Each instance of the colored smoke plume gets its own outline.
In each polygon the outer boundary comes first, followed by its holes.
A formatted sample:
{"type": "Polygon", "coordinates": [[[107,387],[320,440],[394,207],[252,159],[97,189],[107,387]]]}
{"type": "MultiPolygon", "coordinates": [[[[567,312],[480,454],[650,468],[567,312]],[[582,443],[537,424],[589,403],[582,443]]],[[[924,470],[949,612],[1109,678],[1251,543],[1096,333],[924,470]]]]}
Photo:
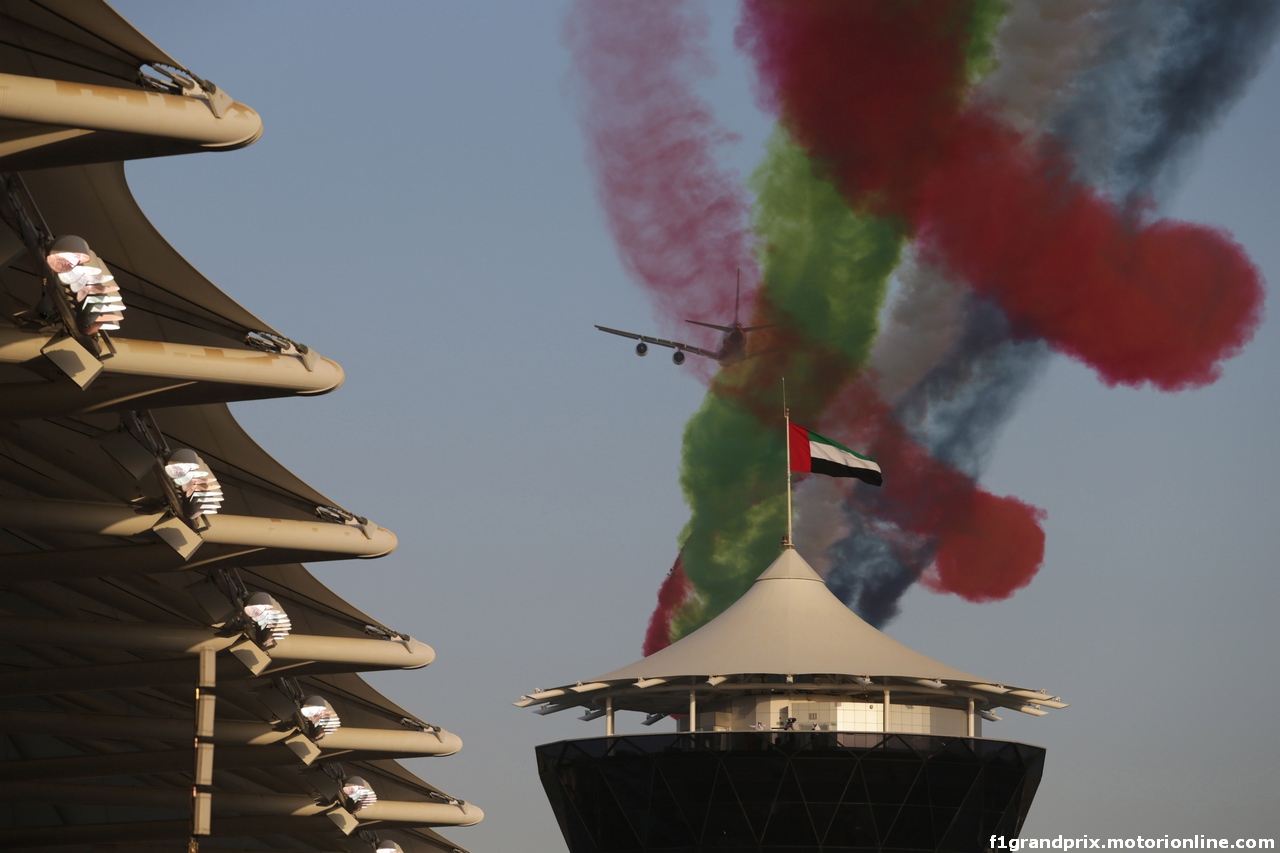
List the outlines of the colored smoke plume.
{"type": "MultiPolygon", "coordinates": [[[[753,183],[763,279],[753,322],[780,322],[770,344],[786,351],[721,373],[686,430],[682,483],[692,511],[681,559],[688,578],[684,602],[651,622],[645,650],[664,619],[678,638],[733,602],[773,554],[783,520],[773,450],[777,375],[786,372],[800,419],[880,458],[893,492],[846,488],[839,508],[828,490],[799,487],[800,528],[809,496],[820,495],[828,586],[875,625],[893,617],[901,594],[916,581],[977,601],[1003,597],[1029,582],[1043,558],[1042,512],[1013,498],[993,496],[974,485],[999,428],[1046,362],[1045,335],[1056,349],[1087,359],[1107,381],[1173,388],[1206,383],[1250,335],[1261,304],[1256,273],[1230,241],[1204,228],[1149,220],[1149,208],[1135,203],[1244,85],[1280,16],[1260,0],[1231,0],[1242,25],[1209,0],[1127,4],[1025,0],[1001,28],[997,75],[974,96],[970,83],[993,65],[990,38],[1007,5],[1001,0],[939,4],[750,1],[738,40],[760,59],[762,99],[779,108],[800,147],[778,132],[753,183]],[[907,233],[919,237],[914,264],[898,274],[910,299],[891,315],[890,338],[876,345],[880,376],[861,376],[888,274],[869,258],[897,260],[907,233]],[[1018,262],[1040,251],[1077,265],[1030,277],[1018,262]],[[804,205],[772,217],[764,175],[804,205]],[[969,247],[974,210],[1000,224],[989,245],[969,247]],[[869,323],[842,315],[850,285],[870,301],[869,323]],[[1167,251],[1188,253],[1201,277],[1163,268],[1167,251]],[[1158,349],[1171,337],[1194,342],[1171,357],[1158,349]],[[1226,272],[1226,284],[1203,289],[1204,276],[1226,272]],[[827,214],[835,214],[837,251],[830,251],[827,214]],[[1057,143],[1036,138],[1046,124],[1060,135],[1057,143]],[[1102,57],[1096,68],[1081,74],[1082,60],[1102,57]],[[1114,205],[1092,187],[1111,192],[1123,202],[1114,205]],[[842,191],[833,204],[829,175],[842,191]]],[[[713,313],[727,300],[716,280],[742,261],[707,261],[751,252],[742,191],[714,167],[714,148],[725,138],[690,86],[708,67],[698,44],[706,25],[682,3],[576,4],[569,28],[587,107],[582,116],[601,197],[624,262],[648,289],[664,318],[713,313]]]]}
{"type": "MultiPolygon", "coordinates": [[[[796,418],[815,424],[834,394],[853,380],[868,359],[889,277],[899,260],[904,237],[899,221],[854,212],[785,132],[777,131],[769,143],[765,160],[751,181],[757,197],[754,225],[759,239],[764,274],[755,322],[775,322],[782,327],[767,344],[777,350],[772,355],[719,374],[702,407],[686,427],[682,482],[692,515],[684,537],[683,564],[699,596],[681,609],[672,626],[677,638],[733,603],[774,555],[785,520],[781,488],[780,376],[787,376],[796,418]]],[[[983,60],[984,50],[960,51],[962,73],[983,60]]],[[[988,34],[996,19],[988,15],[979,28],[988,34]]]]}
{"type": "Polygon", "coordinates": [[[1262,293],[1256,271],[1237,245],[1218,232],[1181,223],[1143,221],[1120,210],[1070,176],[1070,160],[1049,146],[1030,147],[1023,136],[978,106],[964,108],[958,68],[963,52],[953,5],[787,3],[751,2],[742,32],[783,107],[785,121],[802,144],[824,165],[853,208],[905,219],[917,232],[927,256],[1001,304],[1021,337],[1042,337],[1055,348],[1090,363],[1107,383],[1154,384],[1169,391],[1216,379],[1220,361],[1236,353],[1257,327],[1262,293]]]}
{"type": "Polygon", "coordinates": [[[671,640],[671,624],[674,613],[690,597],[691,587],[682,569],[682,555],[678,553],[675,561],[658,591],[658,602],[647,627],[642,648],[643,655],[648,656],[670,644],[671,640]]]}
{"type": "Polygon", "coordinates": [[[965,63],[970,3],[844,3],[827,0],[747,0],[737,42],[755,58],[760,84],[782,111],[782,120],[799,144],[829,173],[855,211],[913,221],[923,182],[944,156],[947,137],[969,90],[965,63]]]}
{"type": "Polygon", "coordinates": [[[1058,178],[1070,169],[1069,158],[1024,146],[1022,136],[980,111],[972,110],[957,118],[945,161],[922,189],[919,242],[930,260],[946,268],[1004,308],[1018,336],[1043,338],[1054,348],[1090,364],[1107,384],[1154,384],[1166,391],[1207,384],[1218,378],[1221,360],[1235,355],[1254,332],[1261,316],[1262,286],[1256,269],[1239,245],[1222,232],[1168,219],[1147,224],[1122,215],[1117,206],[1075,180],[1058,178]]]}
{"type": "Polygon", "coordinates": [[[1091,65],[1076,75],[1050,129],[1071,150],[1079,177],[1125,204],[1161,194],[1175,182],[1178,168],[1202,137],[1217,124],[1261,66],[1280,27],[1280,5],[1271,0],[1164,0],[1104,4],[1097,18],[1101,42],[1091,65]]]}
{"type": "MultiPolygon", "coordinates": [[[[775,313],[756,319],[781,323],[792,334],[776,355],[721,374],[686,430],[682,484],[692,511],[684,552],[686,570],[700,595],[697,606],[684,609],[675,623],[676,636],[713,617],[736,599],[773,556],[784,521],[784,503],[778,489],[781,436],[778,428],[778,376],[788,376],[797,420],[816,424],[835,393],[855,379],[868,358],[889,276],[899,260],[904,237],[899,220],[851,211],[805,153],[780,131],[770,142],[766,160],[751,181],[757,196],[755,224],[760,243],[764,275],[759,306],[775,313]]],[[[911,514],[928,504],[938,523],[949,517],[946,502],[928,498],[943,495],[963,511],[970,506],[975,485],[963,474],[934,465],[935,475],[953,485],[947,489],[925,479],[894,486],[902,499],[893,505],[911,536],[935,540],[927,521],[912,521],[911,514]]],[[[953,67],[934,74],[961,91],[975,51],[966,51],[971,41],[957,46],[953,67]]],[[[1004,583],[1009,591],[1025,583],[1040,565],[1037,557],[1021,567],[1022,578],[1004,583]]],[[[900,435],[900,445],[913,447],[919,467],[929,468],[929,455],[900,435]]],[[[882,454],[874,443],[857,443],[875,455],[882,454]]],[[[892,414],[880,406],[881,420],[892,421],[892,414]]],[[[843,440],[857,442],[848,432],[838,431],[843,440]]],[[[1035,511],[1028,508],[1034,527],[1035,511]]]]}
{"type": "MultiPolygon", "coordinates": [[[[849,385],[828,410],[822,425],[868,448],[886,472],[892,472],[893,489],[877,490],[850,488],[850,500],[864,515],[875,519],[881,531],[889,531],[902,545],[898,551],[913,554],[918,573],[932,560],[936,563],[928,581],[935,591],[954,593],[973,601],[1002,600],[1028,584],[1042,564],[1045,538],[1040,525],[1045,512],[1015,498],[997,496],[983,490],[969,475],[939,460],[907,433],[892,409],[878,398],[872,377],[864,377],[849,385]]],[[[862,601],[869,611],[890,616],[897,610],[894,602],[862,601]]]]}
{"type": "MultiPolygon", "coordinates": [[[[949,350],[909,387],[899,391],[893,403],[896,418],[913,437],[944,462],[976,478],[984,470],[997,435],[1024,392],[1038,378],[1047,364],[1048,348],[1038,340],[1013,340],[1005,315],[993,302],[956,290],[958,327],[948,330],[949,350]]],[[[918,274],[944,280],[938,271],[930,269],[918,274]]],[[[878,388],[887,383],[877,375],[878,388]]],[[[900,327],[894,330],[901,335],[906,330],[900,327]]]]}
{"type": "MultiPolygon", "coordinates": [[[[1000,107],[1001,115],[1030,136],[1050,127],[1076,162],[1076,174],[1119,199],[1141,198],[1158,182],[1168,185],[1179,159],[1224,115],[1268,51],[1280,20],[1280,5],[1258,0],[1232,2],[1229,13],[1215,0],[1173,0],[1169,2],[1110,4],[1094,0],[1026,0],[1015,5],[1000,29],[996,52],[1000,64],[976,92],[980,102],[1000,107]]],[[[893,400],[899,420],[940,459],[976,477],[983,469],[1001,428],[1047,363],[1048,350],[1040,340],[1014,340],[1003,312],[985,300],[964,297],[964,286],[919,260],[898,271],[900,294],[872,356],[881,390],[893,400]]],[[[930,544],[848,506],[845,513],[824,504],[820,514],[830,530],[815,531],[828,548],[828,585],[870,622],[880,625],[896,614],[898,600],[933,556],[930,544]]],[[[796,491],[799,517],[805,517],[809,495],[803,488],[796,491]]]]}
{"type": "Polygon", "coordinates": [[[934,591],[951,592],[971,601],[982,602],[1004,599],[1029,583],[1043,561],[1045,536],[1041,525],[1046,513],[1015,498],[996,496],[976,488],[965,502],[951,506],[949,516],[937,531],[938,541],[934,566],[921,579],[934,591]]]}
{"type": "Polygon", "coordinates": [[[692,514],[683,536],[683,568],[699,594],[696,600],[681,609],[673,623],[674,637],[682,636],[735,601],[776,554],[785,523],[785,481],[781,377],[786,377],[794,415],[801,422],[816,423],[830,398],[853,377],[868,358],[890,275],[899,261],[903,237],[895,223],[853,213],[830,184],[817,177],[806,155],[781,132],[769,141],[766,159],[752,179],[764,277],[751,323],[775,323],[773,330],[753,334],[751,348],[764,354],[719,373],[685,431],[680,481],[692,514]]]}
{"type": "MultiPolygon", "coordinates": [[[[717,123],[708,104],[695,93],[694,84],[713,70],[703,48],[708,21],[692,2],[606,3],[578,0],[568,12],[565,36],[573,54],[582,107],[580,120],[587,139],[588,157],[596,175],[598,196],[626,269],[648,292],[662,320],[723,317],[732,312],[734,270],[741,269],[747,282],[757,277],[747,221],[751,202],[736,176],[716,165],[715,150],[733,137],[717,123]]],[[[710,342],[710,333],[681,324],[681,334],[710,342]]],[[[713,365],[708,362],[690,366],[709,378],[713,365]]]]}

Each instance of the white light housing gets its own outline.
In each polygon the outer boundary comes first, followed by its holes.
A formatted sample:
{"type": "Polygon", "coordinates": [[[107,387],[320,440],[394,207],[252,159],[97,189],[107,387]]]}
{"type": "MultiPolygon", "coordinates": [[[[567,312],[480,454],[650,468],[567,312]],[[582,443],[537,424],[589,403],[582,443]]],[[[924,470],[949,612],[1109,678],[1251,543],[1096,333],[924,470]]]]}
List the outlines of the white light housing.
{"type": "Polygon", "coordinates": [[[1001,721],[1002,718],[998,716],[992,711],[985,709],[981,709],[976,712],[985,720],[995,722],[1001,721]]]}
{"type": "Polygon", "coordinates": [[[65,235],[56,239],[47,253],[46,260],[52,270],[59,274],[66,273],[89,260],[91,253],[86,241],[75,235],[65,235]]]}
{"type": "Polygon", "coordinates": [[[243,609],[245,617],[255,626],[256,641],[264,648],[269,648],[288,635],[291,629],[291,622],[285,611],[273,597],[264,592],[258,592],[249,597],[243,609]]]}
{"type": "Polygon", "coordinates": [[[193,450],[181,448],[171,453],[164,467],[165,472],[182,496],[188,516],[193,519],[203,515],[212,515],[218,512],[224,499],[224,494],[217,479],[210,471],[205,463],[193,450]]]}
{"type": "Polygon", "coordinates": [[[57,239],[46,255],[46,261],[78,309],[78,320],[81,330],[87,334],[94,334],[99,331],[119,329],[126,307],[120,289],[106,265],[88,246],[84,239],[71,235],[67,235],[57,239]]]}
{"type": "Polygon", "coordinates": [[[341,724],[340,718],[329,703],[324,698],[317,695],[313,695],[306,698],[302,703],[299,709],[299,714],[302,719],[307,735],[314,741],[318,741],[339,728],[341,724]]]}
{"type": "Polygon", "coordinates": [[[668,715],[665,713],[653,713],[646,716],[645,720],[641,724],[645,726],[650,726],[665,718],[668,715]]]}
{"type": "Polygon", "coordinates": [[[378,841],[375,853],[404,853],[403,848],[394,841],[382,841],[378,841]]]}
{"type": "Polygon", "coordinates": [[[341,790],[343,805],[349,812],[357,812],[372,805],[377,802],[377,797],[374,791],[362,777],[356,776],[350,776],[343,780],[341,790]]]}

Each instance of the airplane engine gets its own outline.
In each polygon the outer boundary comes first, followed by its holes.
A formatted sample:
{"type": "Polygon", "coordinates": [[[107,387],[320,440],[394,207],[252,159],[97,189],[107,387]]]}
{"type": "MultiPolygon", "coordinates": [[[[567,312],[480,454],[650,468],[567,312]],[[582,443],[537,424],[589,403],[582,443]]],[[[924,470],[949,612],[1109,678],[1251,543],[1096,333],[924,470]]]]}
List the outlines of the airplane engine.
{"type": "Polygon", "coordinates": [[[635,349],[636,355],[642,357],[648,354],[648,347],[646,343],[641,342],[636,345],[635,349]]]}
{"type": "Polygon", "coordinates": [[[677,365],[681,365],[685,362],[686,358],[685,354],[682,351],[678,350],[672,354],[672,359],[673,363],[677,365]]]}

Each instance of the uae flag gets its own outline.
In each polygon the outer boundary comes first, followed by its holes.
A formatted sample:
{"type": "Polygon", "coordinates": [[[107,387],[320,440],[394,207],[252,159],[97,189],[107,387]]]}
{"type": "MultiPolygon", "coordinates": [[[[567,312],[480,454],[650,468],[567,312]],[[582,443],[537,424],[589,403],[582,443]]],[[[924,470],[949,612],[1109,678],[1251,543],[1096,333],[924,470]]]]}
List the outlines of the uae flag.
{"type": "Polygon", "coordinates": [[[859,454],[834,441],[795,424],[789,424],[789,444],[790,470],[797,472],[811,472],[836,477],[852,477],[875,486],[882,485],[882,476],[880,467],[873,459],[859,454]]]}

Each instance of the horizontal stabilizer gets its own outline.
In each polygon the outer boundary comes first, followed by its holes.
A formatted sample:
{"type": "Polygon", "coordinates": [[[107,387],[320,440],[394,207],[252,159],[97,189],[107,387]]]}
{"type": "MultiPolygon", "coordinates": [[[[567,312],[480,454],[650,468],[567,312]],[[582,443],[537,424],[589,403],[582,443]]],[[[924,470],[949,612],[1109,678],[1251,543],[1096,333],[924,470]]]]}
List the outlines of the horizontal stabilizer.
{"type": "Polygon", "coordinates": [[[717,330],[726,333],[734,331],[734,326],[725,326],[687,319],[684,322],[717,330]]]}

